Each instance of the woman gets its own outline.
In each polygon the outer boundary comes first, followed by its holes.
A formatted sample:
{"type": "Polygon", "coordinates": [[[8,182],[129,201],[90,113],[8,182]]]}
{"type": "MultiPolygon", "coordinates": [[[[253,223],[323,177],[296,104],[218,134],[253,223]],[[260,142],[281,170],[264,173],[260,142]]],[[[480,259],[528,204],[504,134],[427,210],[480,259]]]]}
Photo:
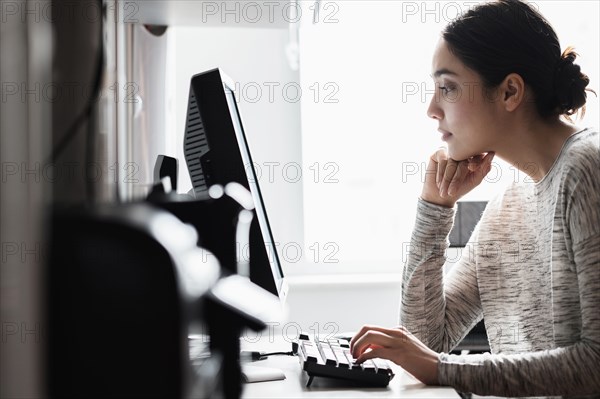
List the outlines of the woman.
{"type": "Polygon", "coordinates": [[[400,317],[401,327],[390,329],[367,325],[351,340],[351,350],[359,362],[376,357],[391,359],[425,384],[451,385],[460,392],[504,396],[600,395],[600,158],[598,130],[577,127],[560,119],[585,110],[587,78],[574,63],[576,54],[570,47],[561,55],[558,39],[550,24],[527,4],[516,0],[501,0],[475,7],[446,27],[433,56],[433,75],[438,91],[428,108],[428,116],[436,120],[448,148],[431,155],[418,208],[409,258],[404,268],[400,317]],[[496,155],[528,174],[528,180],[510,185],[503,194],[490,201],[468,245],[470,249],[444,278],[443,269],[455,202],[479,184],[487,174],[496,155]],[[459,356],[448,354],[482,317],[487,327],[492,354],[459,356]]]}

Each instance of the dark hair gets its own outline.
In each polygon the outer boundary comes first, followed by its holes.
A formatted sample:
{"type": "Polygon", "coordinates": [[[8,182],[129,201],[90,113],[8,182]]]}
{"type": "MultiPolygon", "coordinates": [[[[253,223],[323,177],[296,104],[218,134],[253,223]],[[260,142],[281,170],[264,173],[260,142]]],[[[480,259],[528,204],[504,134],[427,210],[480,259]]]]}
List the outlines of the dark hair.
{"type": "Polygon", "coordinates": [[[480,75],[486,88],[497,87],[509,73],[518,73],[533,91],[537,110],[541,117],[564,115],[571,116],[582,107],[582,118],[585,113],[586,91],[594,91],[585,88],[589,83],[589,79],[574,62],[577,54],[571,46],[561,53],[558,37],[549,22],[537,11],[528,4],[519,0],[497,0],[497,1],[476,6],[454,20],[443,31],[442,36],[452,53],[456,56],[468,67],[480,75]]]}

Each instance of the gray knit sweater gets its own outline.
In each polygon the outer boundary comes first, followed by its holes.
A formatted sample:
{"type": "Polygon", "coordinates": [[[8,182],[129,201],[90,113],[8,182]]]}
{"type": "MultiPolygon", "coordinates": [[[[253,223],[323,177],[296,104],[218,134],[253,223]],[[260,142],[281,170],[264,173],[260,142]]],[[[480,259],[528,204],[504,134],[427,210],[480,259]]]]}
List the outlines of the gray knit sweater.
{"type": "Polygon", "coordinates": [[[460,259],[445,276],[443,270],[449,232],[453,224],[454,210],[419,200],[416,222],[412,237],[411,251],[403,272],[400,322],[433,350],[440,352],[439,379],[441,384],[452,386],[459,391],[498,396],[600,396],[600,155],[598,130],[587,128],[571,136],[565,143],[554,165],[541,181],[514,183],[488,204],[460,259]],[[448,354],[482,317],[485,322],[492,354],[452,356],[448,354]]]}

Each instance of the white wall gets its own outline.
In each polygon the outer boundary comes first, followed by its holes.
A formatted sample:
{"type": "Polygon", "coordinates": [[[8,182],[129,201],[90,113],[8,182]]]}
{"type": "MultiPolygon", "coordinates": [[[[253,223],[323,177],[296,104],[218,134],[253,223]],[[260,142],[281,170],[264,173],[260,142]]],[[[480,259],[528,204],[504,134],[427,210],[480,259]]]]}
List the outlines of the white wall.
{"type": "MultiPolygon", "coordinates": [[[[326,335],[330,333],[335,329],[335,333],[342,332],[356,331],[365,324],[378,325],[390,327],[398,326],[401,295],[401,282],[402,277],[400,273],[371,273],[369,274],[352,274],[292,276],[288,278],[289,288],[287,303],[289,312],[287,321],[290,335],[294,333],[294,329],[298,324],[303,331],[310,332],[317,330],[326,335]]],[[[457,262],[463,250],[459,248],[448,248],[447,253],[449,261],[446,265],[445,274],[457,262]]]]}
{"type": "Polygon", "coordinates": [[[312,332],[317,330],[324,334],[352,331],[356,331],[363,325],[368,324],[392,327],[398,325],[401,280],[399,275],[381,274],[370,277],[353,275],[341,276],[337,275],[305,278],[296,276],[289,279],[289,292],[287,302],[289,309],[288,323],[300,325],[303,331],[312,332]]]}

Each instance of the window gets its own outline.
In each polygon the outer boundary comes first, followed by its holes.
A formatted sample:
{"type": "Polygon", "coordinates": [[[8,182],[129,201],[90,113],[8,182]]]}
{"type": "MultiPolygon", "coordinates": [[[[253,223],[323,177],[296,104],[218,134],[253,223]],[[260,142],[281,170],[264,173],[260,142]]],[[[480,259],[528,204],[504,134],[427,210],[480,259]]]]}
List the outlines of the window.
{"type": "MultiPolygon", "coordinates": [[[[476,3],[472,2],[357,1],[321,2],[320,20],[315,24],[303,24],[300,33],[300,75],[302,87],[310,87],[310,95],[303,95],[301,106],[303,171],[311,171],[304,180],[304,238],[307,256],[306,264],[288,267],[288,271],[306,273],[400,271],[414,224],[416,201],[421,191],[425,162],[433,151],[442,145],[436,123],[425,115],[434,87],[431,77],[431,57],[440,32],[449,21],[476,3]]],[[[569,44],[574,44],[581,56],[577,61],[592,80],[591,87],[597,91],[599,79],[598,40],[598,2],[541,1],[533,3],[553,25],[559,36],[563,50],[569,44]]],[[[464,199],[475,201],[486,201],[512,181],[526,179],[525,174],[497,159],[485,182],[464,199]]],[[[590,95],[585,120],[577,122],[583,126],[598,126],[598,99],[590,95]]]]}

